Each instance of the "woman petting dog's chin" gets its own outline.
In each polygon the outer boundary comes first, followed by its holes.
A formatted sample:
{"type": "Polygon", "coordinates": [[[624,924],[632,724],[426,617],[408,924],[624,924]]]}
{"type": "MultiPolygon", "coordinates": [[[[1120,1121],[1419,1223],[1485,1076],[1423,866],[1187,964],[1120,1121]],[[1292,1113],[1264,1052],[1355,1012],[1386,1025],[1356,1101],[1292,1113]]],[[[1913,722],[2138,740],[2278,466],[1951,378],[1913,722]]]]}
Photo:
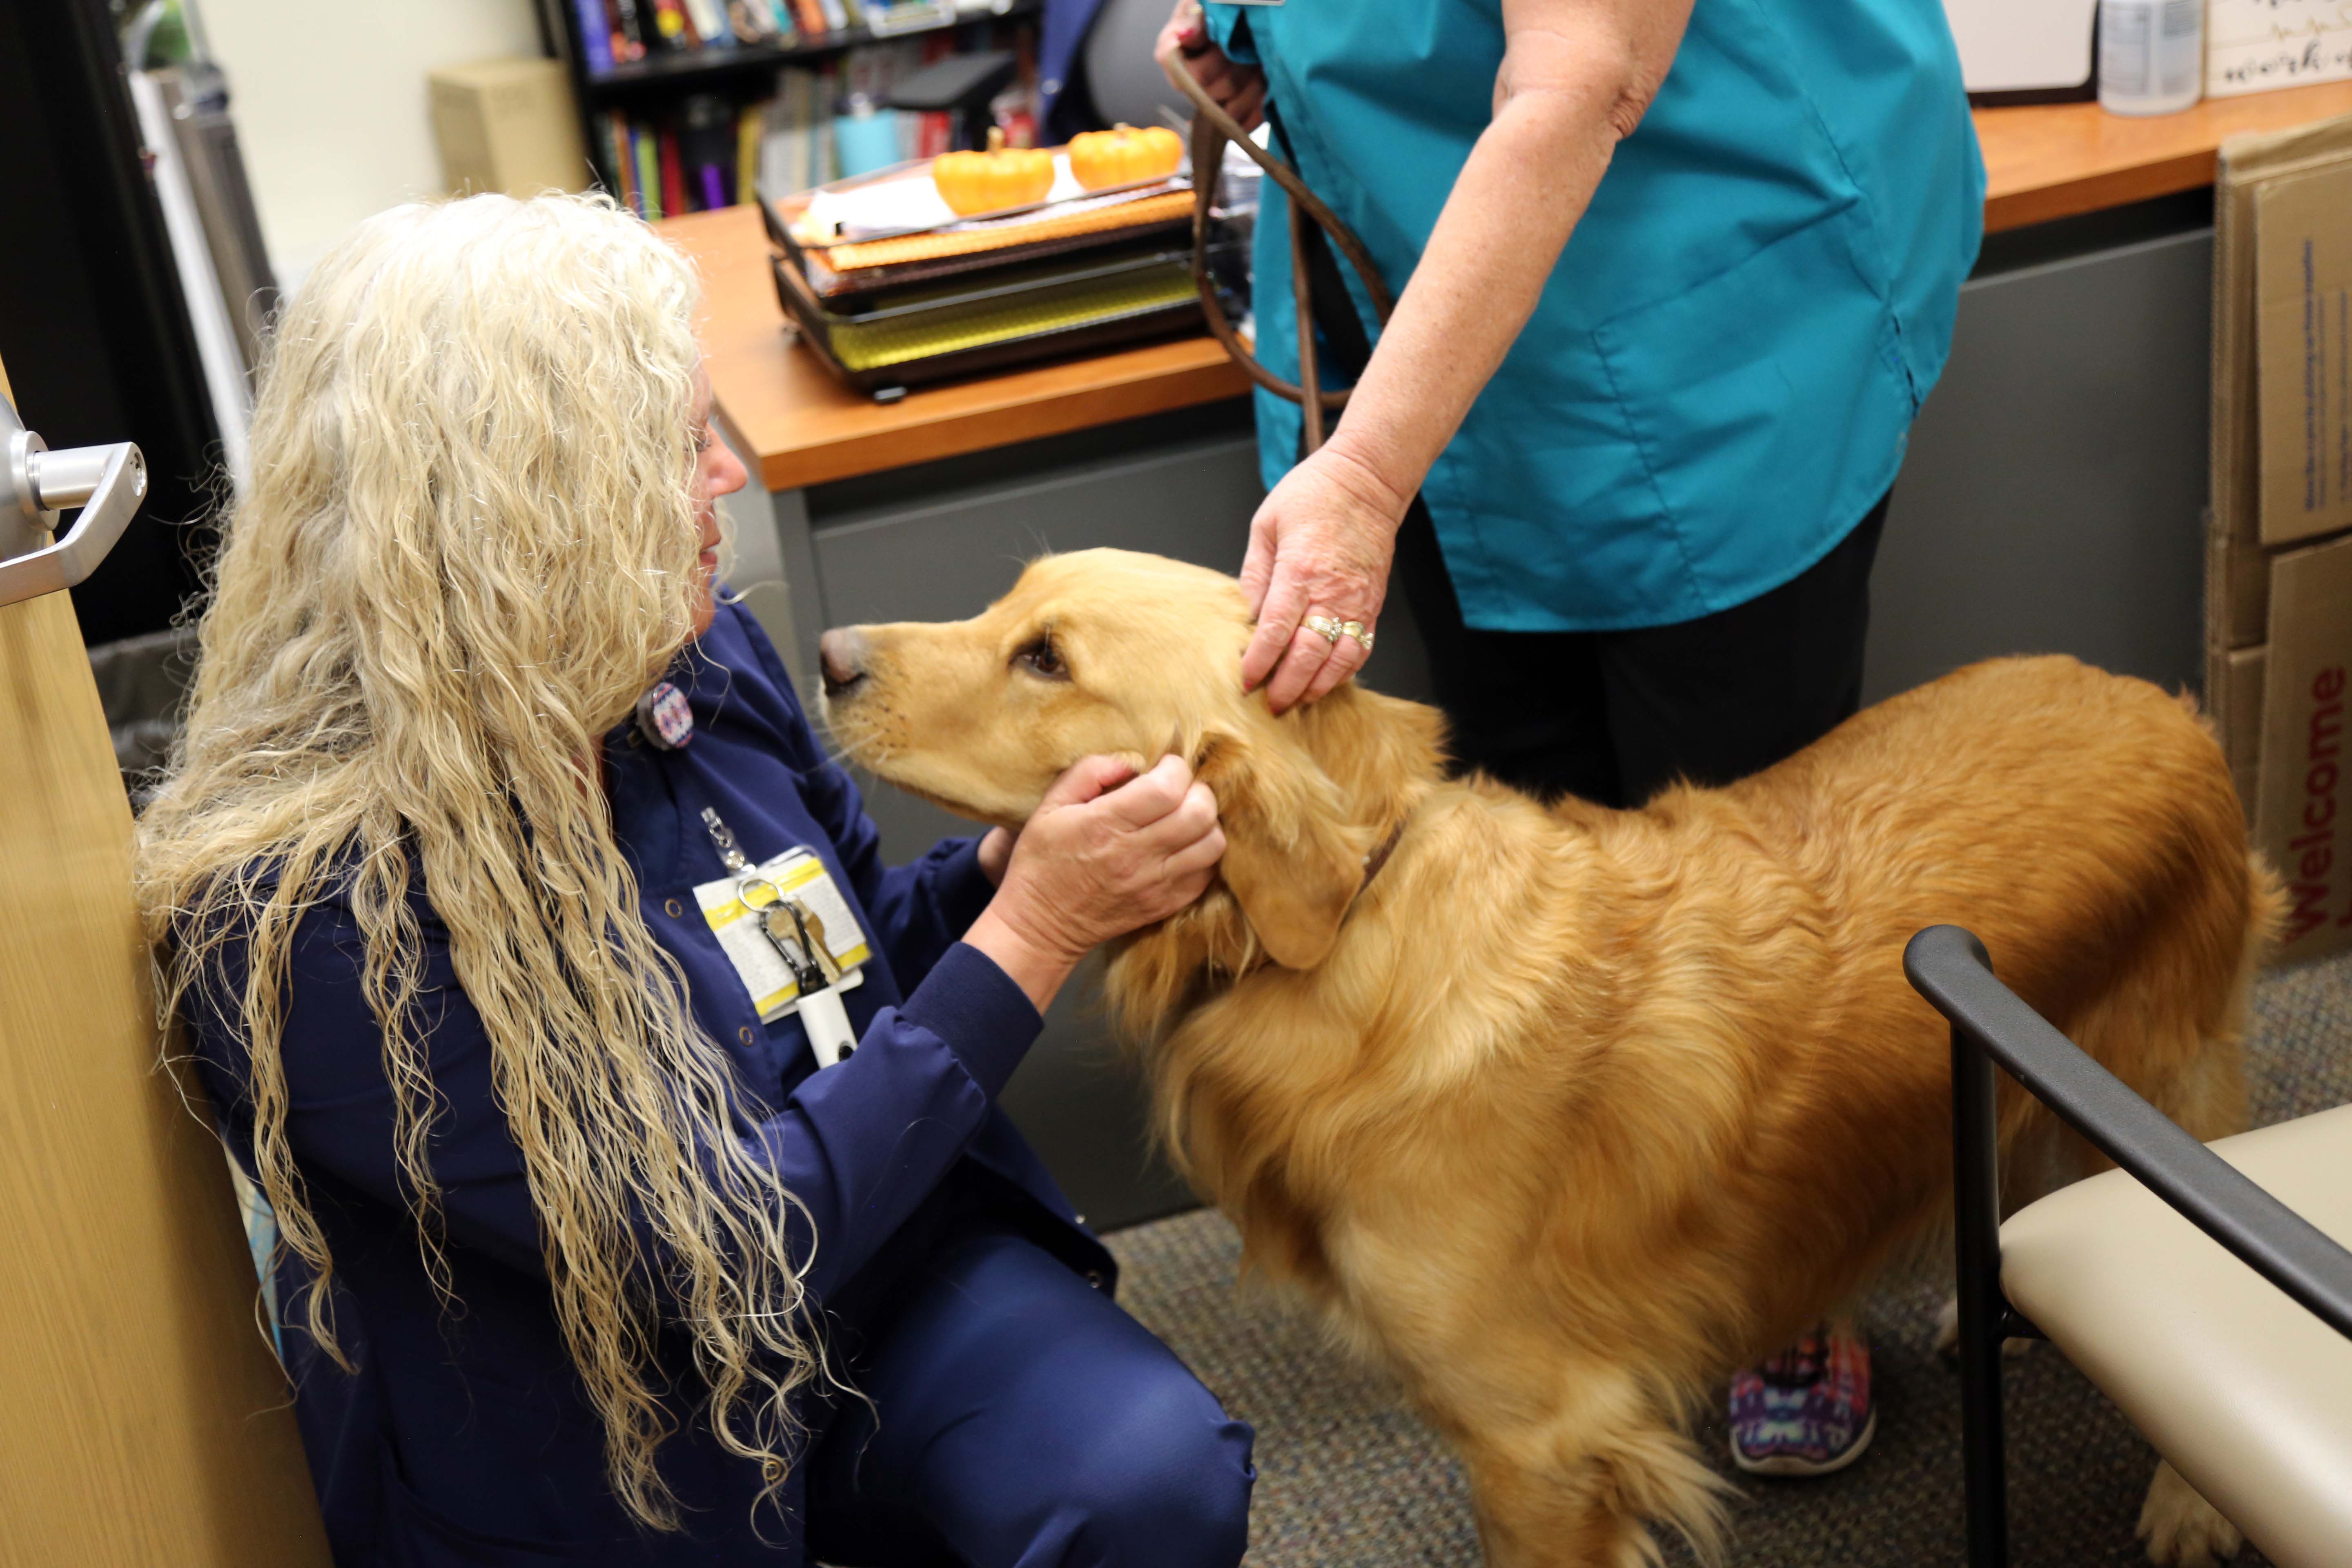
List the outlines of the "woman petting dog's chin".
{"type": "Polygon", "coordinates": [[[266,1192],[284,1238],[270,1285],[328,1538],[339,1563],[1086,1563],[1190,1568],[1238,1563],[1246,1539],[1250,1433],[1108,1294],[1115,1268],[997,1105],[1054,993],[1087,949],[1192,902],[1222,850],[1213,799],[1176,758],[1139,770],[1097,758],[1061,773],[982,840],[949,840],[908,867],[887,867],[853,783],[824,756],[776,653],[751,616],[718,591],[718,500],[746,478],[714,432],[695,339],[692,266],[610,201],[484,196],[379,214],[322,258],[278,321],[253,422],[254,483],[226,518],[182,752],[139,827],[140,893],[191,1048],[238,1163],[266,1192]]]}
{"type": "MultiPolygon", "coordinates": [[[[1234,579],[1157,558],[1099,550],[1041,560],[987,613],[960,624],[875,626],[826,633],[829,725],[841,744],[885,777],[984,820],[1017,821],[1075,755],[1182,756],[1215,791],[1228,849],[1200,900],[1116,944],[1106,984],[1113,1010],[1144,1050],[1160,1135],[1192,1183],[1238,1226],[1247,1263],[1305,1294],[1352,1343],[1387,1365],[1466,1462],[1488,1559],[1498,1565],[1630,1565],[1645,1560],[1653,1520],[1715,1542],[1721,1487],[1684,1436],[1685,1416],[1727,1375],[1830,1313],[1933,1238],[1949,1211],[1948,1031],[1902,979],[1901,949],[1922,926],[1956,921],[1983,938],[2009,986],[2199,1139],[2238,1131],[2246,1114],[2239,1051],[2249,980],[2279,908],[2274,881],[2252,854],[2223,755],[2188,702],[2060,657],[1983,663],[1864,710],[1788,761],[1726,789],[1671,787],[1637,811],[1537,799],[1479,777],[1447,779],[1437,713],[1348,684],[1280,717],[1236,679],[1252,618],[1234,579]]],[[[2148,1499],[2152,1556],[2191,1564],[2235,1546],[2231,1527],[2166,1468],[2148,1499]]],[[[2037,1102],[2004,1084],[2004,1169],[2077,1176],[2098,1161],[2037,1102]]]]}

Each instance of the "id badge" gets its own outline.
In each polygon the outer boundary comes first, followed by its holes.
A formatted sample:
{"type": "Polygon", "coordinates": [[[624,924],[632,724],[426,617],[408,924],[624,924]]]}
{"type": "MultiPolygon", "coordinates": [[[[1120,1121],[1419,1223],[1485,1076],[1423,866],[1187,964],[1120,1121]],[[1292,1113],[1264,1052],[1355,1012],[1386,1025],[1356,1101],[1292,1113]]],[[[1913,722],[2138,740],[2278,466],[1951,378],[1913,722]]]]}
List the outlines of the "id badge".
{"type": "Polygon", "coordinates": [[[695,887],[696,900],[764,1023],[800,1012],[821,1066],[830,1066],[855,1046],[840,994],[862,984],[862,965],[871,954],[863,929],[820,859],[804,848],[794,847],[742,872],[695,887]]]}

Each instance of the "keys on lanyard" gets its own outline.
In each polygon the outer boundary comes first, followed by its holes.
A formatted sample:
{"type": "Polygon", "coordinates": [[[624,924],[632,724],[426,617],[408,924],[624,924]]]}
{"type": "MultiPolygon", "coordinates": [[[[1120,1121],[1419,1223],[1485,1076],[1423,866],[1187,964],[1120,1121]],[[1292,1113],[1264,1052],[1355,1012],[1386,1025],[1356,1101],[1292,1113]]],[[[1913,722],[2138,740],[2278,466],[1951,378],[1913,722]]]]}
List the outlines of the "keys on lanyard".
{"type": "MultiPolygon", "coordinates": [[[[792,975],[798,993],[793,1010],[799,1013],[820,1068],[828,1068],[855,1053],[856,1040],[841,995],[845,973],[851,974],[828,942],[824,921],[811,901],[775,880],[771,866],[752,867],[730,830],[713,808],[704,807],[700,816],[724,866],[734,879],[734,894],[792,975]],[[764,901],[754,896],[762,889],[768,896],[764,901]]],[[[852,933],[856,942],[862,944],[862,933],[852,933]]]]}

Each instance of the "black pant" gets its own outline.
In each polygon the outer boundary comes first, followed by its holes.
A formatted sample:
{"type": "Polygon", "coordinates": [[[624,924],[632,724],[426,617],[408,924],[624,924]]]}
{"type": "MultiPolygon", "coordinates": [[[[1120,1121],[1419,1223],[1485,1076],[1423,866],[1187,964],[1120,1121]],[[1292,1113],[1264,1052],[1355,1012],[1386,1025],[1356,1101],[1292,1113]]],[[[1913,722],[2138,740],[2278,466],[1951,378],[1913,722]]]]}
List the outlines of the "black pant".
{"type": "Polygon", "coordinates": [[[1638,805],[1675,778],[1718,785],[1763,769],[1820,738],[1859,708],[1870,572],[1889,503],[1884,496],[1843,541],[1797,578],[1747,603],[1690,621],[1612,633],[1497,633],[1465,626],[1425,506],[1416,500],[1398,538],[1393,582],[1402,582],[1428,651],[1437,697],[1451,723],[1457,763],[1546,797],[1567,793],[1612,806],[1638,805]]]}

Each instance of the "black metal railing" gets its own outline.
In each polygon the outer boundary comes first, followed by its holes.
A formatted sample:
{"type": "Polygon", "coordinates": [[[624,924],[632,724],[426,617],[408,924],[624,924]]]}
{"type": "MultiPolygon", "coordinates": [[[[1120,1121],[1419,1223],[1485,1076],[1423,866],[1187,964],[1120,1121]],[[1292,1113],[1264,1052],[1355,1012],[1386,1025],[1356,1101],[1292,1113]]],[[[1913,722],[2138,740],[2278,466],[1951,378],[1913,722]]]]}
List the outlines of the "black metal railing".
{"type": "Polygon", "coordinates": [[[1974,935],[1946,924],[1920,931],[1906,946],[1903,966],[1911,984],[1951,1022],[1956,1239],[1967,1534],[1970,1568],[2005,1568],[2008,1546],[2000,1384],[2002,1339],[2038,1331],[2011,1308],[2001,1291],[1995,1063],[2103,1152],[2248,1266],[2339,1332],[2352,1339],[2352,1255],[2189,1135],[2074,1044],[1994,977],[1986,950],[1974,935]]]}

